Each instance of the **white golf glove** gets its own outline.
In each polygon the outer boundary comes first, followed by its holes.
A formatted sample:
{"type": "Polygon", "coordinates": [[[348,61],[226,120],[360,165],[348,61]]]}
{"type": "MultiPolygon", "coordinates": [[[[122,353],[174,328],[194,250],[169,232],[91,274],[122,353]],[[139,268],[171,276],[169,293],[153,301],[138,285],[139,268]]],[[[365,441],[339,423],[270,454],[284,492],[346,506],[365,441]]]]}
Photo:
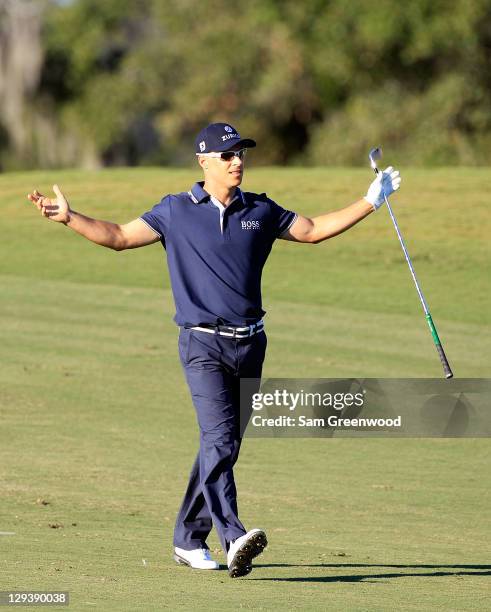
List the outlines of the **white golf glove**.
{"type": "Polygon", "coordinates": [[[376,211],[385,201],[384,196],[388,198],[393,192],[399,189],[401,181],[400,173],[391,166],[389,166],[384,171],[379,173],[375,179],[371,184],[365,197],[365,198],[373,206],[376,211]]]}

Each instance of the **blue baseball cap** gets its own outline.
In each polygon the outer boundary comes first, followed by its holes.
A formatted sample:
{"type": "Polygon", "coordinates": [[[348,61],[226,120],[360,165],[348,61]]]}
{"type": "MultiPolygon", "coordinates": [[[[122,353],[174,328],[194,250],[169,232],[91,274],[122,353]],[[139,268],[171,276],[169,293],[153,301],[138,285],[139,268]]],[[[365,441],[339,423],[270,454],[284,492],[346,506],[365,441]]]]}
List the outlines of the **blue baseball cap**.
{"type": "Polygon", "coordinates": [[[220,152],[232,149],[237,147],[246,148],[251,148],[256,147],[256,142],[251,139],[243,139],[235,128],[228,124],[224,123],[214,123],[201,130],[197,137],[195,142],[197,154],[213,152],[220,152]]]}

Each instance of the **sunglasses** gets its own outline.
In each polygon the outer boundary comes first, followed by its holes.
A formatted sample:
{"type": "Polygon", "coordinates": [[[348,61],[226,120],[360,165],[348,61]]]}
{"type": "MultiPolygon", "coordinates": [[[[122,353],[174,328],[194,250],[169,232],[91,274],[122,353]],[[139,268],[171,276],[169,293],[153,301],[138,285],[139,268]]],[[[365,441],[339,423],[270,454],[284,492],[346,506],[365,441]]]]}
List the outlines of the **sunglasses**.
{"type": "Polygon", "coordinates": [[[199,156],[219,158],[224,161],[229,162],[235,157],[237,157],[241,160],[245,159],[244,158],[246,153],[246,149],[241,149],[236,151],[231,150],[222,152],[203,153],[203,154],[198,153],[195,155],[199,156]]]}

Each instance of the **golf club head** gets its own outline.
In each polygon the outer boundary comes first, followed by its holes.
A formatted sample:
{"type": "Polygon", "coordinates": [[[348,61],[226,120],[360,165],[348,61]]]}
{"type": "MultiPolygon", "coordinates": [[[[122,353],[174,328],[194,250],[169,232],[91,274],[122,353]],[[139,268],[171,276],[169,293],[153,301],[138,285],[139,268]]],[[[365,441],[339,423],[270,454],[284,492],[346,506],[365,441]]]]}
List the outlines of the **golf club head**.
{"type": "Polygon", "coordinates": [[[376,147],[378,148],[374,148],[369,152],[369,156],[370,164],[375,173],[378,173],[378,170],[377,161],[381,159],[382,157],[382,151],[381,147],[376,147]]]}

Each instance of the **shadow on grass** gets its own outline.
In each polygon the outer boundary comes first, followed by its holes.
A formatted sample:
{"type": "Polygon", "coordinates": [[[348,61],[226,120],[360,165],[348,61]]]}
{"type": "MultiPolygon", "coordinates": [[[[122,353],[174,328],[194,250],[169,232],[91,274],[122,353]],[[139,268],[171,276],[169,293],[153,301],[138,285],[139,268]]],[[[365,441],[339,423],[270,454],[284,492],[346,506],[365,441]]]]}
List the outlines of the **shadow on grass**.
{"type": "Polygon", "coordinates": [[[273,578],[250,578],[250,580],[269,581],[304,582],[356,582],[365,581],[370,582],[381,579],[388,579],[406,577],[435,577],[458,576],[486,576],[491,575],[491,565],[473,565],[469,564],[459,565],[398,564],[322,564],[255,564],[253,568],[304,568],[308,569],[317,568],[343,569],[348,568],[388,568],[417,570],[412,572],[382,573],[356,573],[348,575],[283,577],[273,578]],[[426,569],[439,570],[428,572],[417,571],[426,569]]]}

